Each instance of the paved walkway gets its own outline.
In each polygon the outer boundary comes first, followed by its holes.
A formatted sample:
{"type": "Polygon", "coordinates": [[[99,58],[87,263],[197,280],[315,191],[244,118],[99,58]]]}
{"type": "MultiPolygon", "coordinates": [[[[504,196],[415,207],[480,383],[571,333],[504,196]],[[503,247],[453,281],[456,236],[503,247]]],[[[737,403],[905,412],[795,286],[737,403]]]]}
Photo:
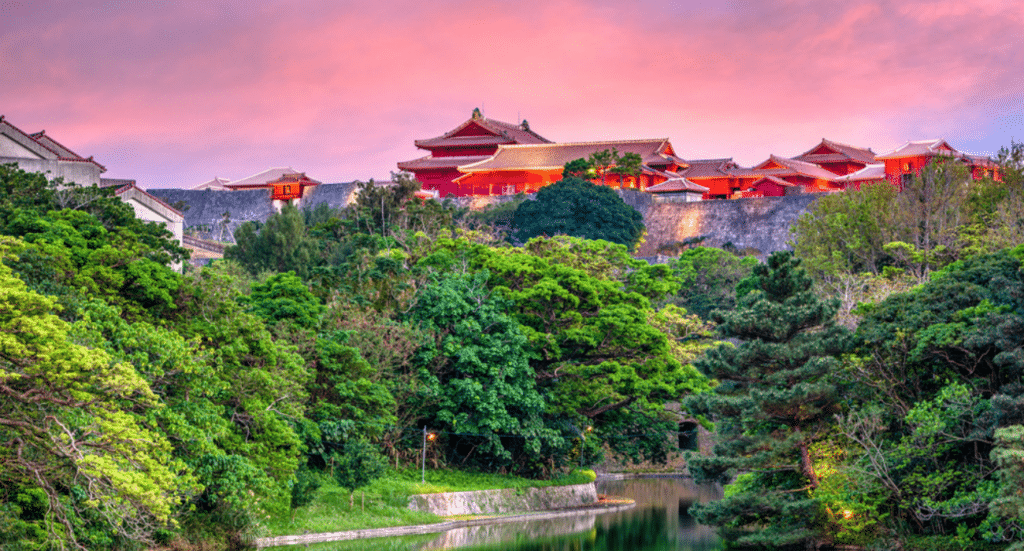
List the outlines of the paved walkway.
{"type": "Polygon", "coordinates": [[[445,532],[452,529],[491,524],[499,524],[551,519],[577,515],[584,513],[595,513],[602,514],[628,510],[635,506],[634,502],[613,501],[615,502],[600,502],[594,505],[583,507],[550,511],[542,511],[511,515],[497,516],[487,516],[466,520],[453,520],[432,524],[382,528],[311,534],[258,538],[255,543],[258,548],[371,538],[416,535],[445,532]]]}

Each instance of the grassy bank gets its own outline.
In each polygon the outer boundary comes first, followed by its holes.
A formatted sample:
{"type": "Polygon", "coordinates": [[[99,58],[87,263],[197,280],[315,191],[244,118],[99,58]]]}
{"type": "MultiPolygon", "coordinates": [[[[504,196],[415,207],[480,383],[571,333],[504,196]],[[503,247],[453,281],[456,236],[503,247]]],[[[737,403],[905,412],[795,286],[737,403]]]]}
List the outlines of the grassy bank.
{"type": "Polygon", "coordinates": [[[353,492],[340,487],[327,475],[323,476],[315,498],[309,505],[295,509],[288,513],[271,517],[266,524],[266,535],[270,536],[327,532],[408,525],[437,523],[445,520],[434,515],[408,510],[409,497],[414,494],[553,486],[588,483],[594,479],[586,473],[576,473],[549,480],[533,480],[509,476],[440,470],[427,472],[426,483],[421,482],[421,472],[417,470],[393,470],[368,485],[353,492]]]}

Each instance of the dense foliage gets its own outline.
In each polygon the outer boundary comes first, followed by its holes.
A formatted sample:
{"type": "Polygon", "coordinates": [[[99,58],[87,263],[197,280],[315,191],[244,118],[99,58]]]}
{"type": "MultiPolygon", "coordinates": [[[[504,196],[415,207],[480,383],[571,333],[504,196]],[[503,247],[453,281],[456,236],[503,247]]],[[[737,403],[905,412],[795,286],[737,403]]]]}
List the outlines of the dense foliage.
{"type": "Polygon", "coordinates": [[[0,393],[0,545],[6,549],[137,549],[157,543],[179,548],[194,540],[238,544],[264,530],[266,518],[309,504],[322,485],[351,491],[369,484],[390,465],[419,467],[425,428],[437,436],[426,448],[428,465],[550,477],[598,460],[609,450],[637,460],[664,460],[674,449],[675,422],[663,405],[683,394],[708,389],[708,380],[687,365],[707,344],[707,325],[675,306],[659,307],[679,286],[669,270],[633,260],[623,245],[565,237],[535,239],[518,249],[502,242],[485,217],[471,217],[446,205],[414,198],[417,182],[398,176],[394,185],[363,184],[354,206],[338,210],[322,206],[303,212],[289,205],[263,223],[241,225],[223,262],[183,274],[170,267],[185,256],[160,226],[138,222],[129,208],[105,190],[68,186],[4,165],[0,179],[0,393]]]}
{"type": "MultiPolygon", "coordinates": [[[[560,184],[578,190],[575,199],[529,215],[530,199],[475,215],[414,196],[418,183],[400,175],[388,186],[365,183],[352,207],[284,208],[261,225],[243,225],[224,261],[184,274],[171,268],[187,256],[160,226],[141,222],[108,190],[68,186],[0,165],[0,547],[7,549],[137,549],[158,545],[181,549],[196,541],[238,544],[267,531],[266,519],[308,505],[322,486],[351,497],[388,469],[446,466],[550,478],[611,454],[633,461],[662,462],[676,450],[679,417],[665,407],[674,402],[716,432],[715,453],[688,457],[694,476],[727,483],[725,499],[694,508],[696,517],[721,527],[736,545],[775,548],[848,543],[872,548],[947,549],[1024,546],[1022,436],[1024,429],[1024,205],[1020,178],[1024,147],[1016,143],[1002,153],[1003,179],[965,182],[956,164],[933,164],[900,192],[886,184],[824,197],[795,227],[795,253],[774,254],[763,264],[727,250],[689,248],[667,265],[648,265],[628,253],[643,231],[636,211],[613,217],[615,192],[569,176],[560,184]],[[520,235],[520,246],[503,242],[504,231],[558,218],[558,225],[520,235]],[[711,342],[714,330],[729,344],[711,342]]],[[[600,156],[566,168],[588,178],[629,163],[600,156]]]]}
{"type": "Polygon", "coordinates": [[[521,243],[538,236],[570,235],[590,239],[601,239],[632,247],[642,236],[644,227],[641,214],[627,204],[609,187],[592,183],[580,178],[570,177],[540,189],[534,201],[521,202],[513,215],[514,239],[521,243]]]}

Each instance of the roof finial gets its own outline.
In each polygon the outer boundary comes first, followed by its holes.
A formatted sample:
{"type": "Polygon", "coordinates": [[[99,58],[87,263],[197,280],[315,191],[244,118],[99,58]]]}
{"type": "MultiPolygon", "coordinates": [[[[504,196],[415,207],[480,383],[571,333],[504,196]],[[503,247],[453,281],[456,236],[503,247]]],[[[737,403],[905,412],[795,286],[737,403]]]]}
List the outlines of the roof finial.
{"type": "Polygon", "coordinates": [[[472,119],[478,119],[482,118],[482,113],[479,107],[475,108],[474,109],[472,113],[472,119]]]}
{"type": "Polygon", "coordinates": [[[528,121],[525,119],[524,118],[520,126],[524,129],[523,130],[529,131],[530,129],[528,121]]]}

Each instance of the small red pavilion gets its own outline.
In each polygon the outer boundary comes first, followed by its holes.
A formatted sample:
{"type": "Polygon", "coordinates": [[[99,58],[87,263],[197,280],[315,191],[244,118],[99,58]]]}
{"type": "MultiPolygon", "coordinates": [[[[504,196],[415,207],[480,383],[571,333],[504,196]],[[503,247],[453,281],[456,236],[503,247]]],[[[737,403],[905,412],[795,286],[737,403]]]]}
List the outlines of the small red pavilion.
{"type": "Polygon", "coordinates": [[[317,186],[320,182],[307,177],[305,173],[290,173],[281,175],[278,179],[267,182],[259,182],[236,184],[225,184],[226,188],[234,190],[249,189],[271,189],[271,199],[285,201],[301,198],[306,188],[317,186]]]}

